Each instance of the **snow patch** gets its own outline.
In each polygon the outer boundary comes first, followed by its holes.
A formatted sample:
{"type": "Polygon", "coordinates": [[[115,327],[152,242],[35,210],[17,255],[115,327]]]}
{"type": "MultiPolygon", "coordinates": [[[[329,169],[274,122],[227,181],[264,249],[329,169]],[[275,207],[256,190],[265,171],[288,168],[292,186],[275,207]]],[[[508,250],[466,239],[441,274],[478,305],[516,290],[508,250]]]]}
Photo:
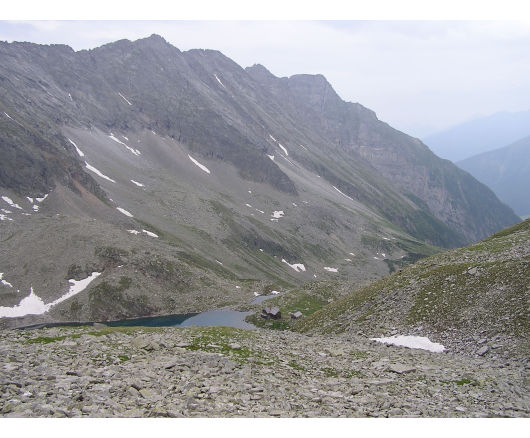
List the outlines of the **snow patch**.
{"type": "Polygon", "coordinates": [[[39,198],[40,197],[35,198],[39,203],[43,202],[49,195],[50,194],[45,194],[44,196],[39,198]]]}
{"type": "Polygon", "coordinates": [[[3,214],[0,214],[0,221],[13,221],[13,219],[3,214]]]}
{"type": "Polygon", "coordinates": [[[68,292],[64,295],[58,299],[47,305],[47,306],[52,307],[59,303],[64,301],[73,296],[78,294],[84,290],[85,290],[88,285],[102,273],[99,272],[93,272],[90,276],[82,280],[69,279],[68,281],[71,285],[68,292]]]}
{"type": "Polygon", "coordinates": [[[271,290],[271,294],[273,295],[277,295],[281,293],[278,291],[273,290],[272,292],[271,290]]]}
{"type": "Polygon", "coordinates": [[[258,297],[259,296],[261,295],[257,292],[254,292],[254,296],[258,297]]]}
{"type": "Polygon", "coordinates": [[[0,317],[18,317],[30,314],[42,314],[50,310],[54,306],[83,291],[94,279],[98,277],[101,273],[97,272],[93,272],[90,276],[83,280],[78,281],[73,279],[68,280],[71,285],[67,293],[51,303],[45,304],[41,298],[34,293],[33,286],[30,290],[30,295],[22,299],[19,304],[12,307],[0,307],[0,317]]]}
{"type": "Polygon", "coordinates": [[[250,190],[247,191],[249,192],[247,193],[252,194],[252,191],[250,190]]]}
{"type": "Polygon", "coordinates": [[[295,207],[297,207],[297,204],[293,202],[292,205],[295,207]]]}
{"type": "Polygon", "coordinates": [[[6,196],[2,196],[2,199],[12,207],[15,208],[22,210],[24,209],[18,205],[19,204],[14,203],[12,199],[6,196]]]}
{"type": "Polygon", "coordinates": [[[109,177],[105,175],[97,169],[85,161],[86,168],[91,171],[95,173],[97,175],[113,183],[116,183],[116,181],[109,177]]]}
{"type": "Polygon", "coordinates": [[[26,200],[27,198],[29,202],[33,204],[34,200],[32,197],[26,197],[26,200]]]}
{"type": "Polygon", "coordinates": [[[271,216],[277,219],[283,217],[284,215],[284,211],[274,211],[272,215],[271,216]]]}
{"type": "Polygon", "coordinates": [[[264,250],[260,248],[259,250],[260,252],[264,252],[264,250]]]}
{"type": "Polygon", "coordinates": [[[341,194],[351,200],[354,201],[354,199],[344,193],[337,188],[338,187],[333,186],[334,189],[341,194]]]}
{"type": "Polygon", "coordinates": [[[8,287],[12,288],[13,287],[11,283],[3,279],[3,273],[0,273],[0,284],[1,284],[8,287]]]}
{"type": "Polygon", "coordinates": [[[68,95],[71,101],[73,101],[73,99],[70,93],[68,93],[68,95]]]}
{"type": "Polygon", "coordinates": [[[257,211],[261,213],[262,214],[266,213],[265,212],[261,210],[257,209],[254,209],[257,211]]]}
{"type": "Polygon", "coordinates": [[[286,264],[296,271],[297,272],[305,272],[306,270],[304,264],[296,263],[298,264],[292,264],[288,263],[285,259],[282,259],[282,262],[286,264]]]}
{"type": "Polygon", "coordinates": [[[275,157],[274,155],[269,155],[267,154],[268,157],[273,161],[274,161],[275,157]]]}
{"type": "Polygon", "coordinates": [[[137,156],[141,155],[141,152],[137,149],[132,148],[114,136],[113,133],[110,133],[110,134],[108,137],[112,139],[114,141],[126,147],[126,149],[130,151],[132,153],[137,156]]]}
{"type": "Polygon", "coordinates": [[[10,210],[2,209],[0,211],[1,211],[6,214],[11,214],[12,212],[10,210]]]}
{"type": "Polygon", "coordinates": [[[300,144],[300,145],[303,149],[308,150],[304,145],[300,144]]]}
{"type": "Polygon", "coordinates": [[[274,142],[278,142],[277,141],[273,136],[269,134],[269,136],[274,142]]]}
{"type": "Polygon", "coordinates": [[[126,231],[130,232],[129,233],[137,235],[141,232],[140,231],[132,229],[126,231]]]}
{"type": "Polygon", "coordinates": [[[67,138],[70,143],[74,146],[77,152],[80,157],[84,157],[85,154],[80,150],[74,141],[73,141],[69,138],[67,138]]]}
{"type": "Polygon", "coordinates": [[[343,259],[348,262],[352,262],[352,259],[347,258],[343,259]]]}
{"type": "Polygon", "coordinates": [[[270,221],[277,222],[278,222],[278,219],[274,218],[271,218],[270,221]]]}
{"type": "Polygon", "coordinates": [[[139,187],[145,187],[145,185],[136,181],[131,179],[130,181],[134,184],[138,186],[139,187]]]}
{"type": "Polygon", "coordinates": [[[250,208],[253,208],[250,204],[246,203],[245,205],[250,208]]]}
{"type": "Polygon", "coordinates": [[[285,154],[286,155],[288,156],[289,155],[287,149],[280,143],[278,143],[278,146],[282,149],[285,154]]]}
{"type": "Polygon", "coordinates": [[[207,167],[200,163],[188,154],[189,159],[197,166],[202,170],[207,173],[210,174],[210,170],[207,167]]]}
{"type": "Polygon", "coordinates": [[[400,335],[396,335],[391,337],[369,338],[372,340],[383,343],[388,344],[410,348],[417,349],[421,349],[437,353],[444,352],[445,348],[442,344],[436,343],[431,342],[427,337],[416,336],[400,335]]]}
{"type": "Polygon", "coordinates": [[[158,235],[154,233],[144,229],[142,229],[142,232],[146,234],[151,237],[158,238],[158,235]]]}
{"type": "Polygon", "coordinates": [[[325,270],[329,272],[338,272],[338,269],[336,268],[328,267],[324,267],[324,271],[325,270]]]}
{"type": "Polygon", "coordinates": [[[217,260],[215,260],[216,262],[217,263],[221,265],[223,265],[223,263],[217,260]]]}
{"type": "Polygon", "coordinates": [[[131,213],[124,209],[119,207],[117,207],[115,208],[123,214],[127,216],[132,218],[134,216],[131,213]]]}
{"type": "Polygon", "coordinates": [[[5,112],[4,113],[9,119],[13,120],[11,116],[5,112]]]}
{"type": "Polygon", "coordinates": [[[354,256],[355,256],[355,254],[351,252],[347,254],[354,256]]]}
{"type": "Polygon", "coordinates": [[[37,205],[33,205],[32,207],[35,212],[38,212],[39,210],[39,206],[37,205]]]}
{"type": "Polygon", "coordinates": [[[214,74],[214,75],[216,79],[222,87],[226,89],[225,85],[222,82],[216,74],[214,74]]]}
{"type": "Polygon", "coordinates": [[[119,92],[118,93],[122,99],[126,101],[128,105],[132,106],[132,103],[123,95],[119,92]]]}

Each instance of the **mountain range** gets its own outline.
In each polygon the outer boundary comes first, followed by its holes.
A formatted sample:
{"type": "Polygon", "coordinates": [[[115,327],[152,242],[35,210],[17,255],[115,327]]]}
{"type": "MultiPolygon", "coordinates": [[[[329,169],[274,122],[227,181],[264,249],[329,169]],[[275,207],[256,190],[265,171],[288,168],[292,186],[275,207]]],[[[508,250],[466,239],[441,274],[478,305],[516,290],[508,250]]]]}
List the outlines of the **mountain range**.
{"type": "Polygon", "coordinates": [[[530,196],[527,191],[530,186],[530,135],[507,146],[471,157],[455,163],[461,168],[465,170],[492,189],[499,198],[513,209],[521,217],[530,217],[530,196]]]}
{"type": "Polygon", "coordinates": [[[424,137],[423,140],[435,154],[443,158],[457,162],[479,154],[501,148],[530,135],[530,110],[515,112],[499,112],[485,117],[481,117],[457,125],[442,131],[424,137]]]}
{"type": "Polygon", "coordinates": [[[450,162],[436,157],[424,143],[390,127],[362,104],[343,101],[322,75],[298,75],[278,79],[260,64],[244,69],[219,52],[210,50],[181,51],[156,35],[136,41],[121,40],[90,50],[75,51],[64,45],[45,46],[29,43],[0,43],[0,187],[2,199],[0,238],[2,243],[0,301],[3,325],[21,325],[36,321],[103,320],[149,315],[192,312],[247,303],[254,295],[288,289],[314,280],[345,278],[363,284],[386,275],[392,270],[440,251],[474,242],[520,221],[510,208],[500,202],[490,189],[450,162]]]}

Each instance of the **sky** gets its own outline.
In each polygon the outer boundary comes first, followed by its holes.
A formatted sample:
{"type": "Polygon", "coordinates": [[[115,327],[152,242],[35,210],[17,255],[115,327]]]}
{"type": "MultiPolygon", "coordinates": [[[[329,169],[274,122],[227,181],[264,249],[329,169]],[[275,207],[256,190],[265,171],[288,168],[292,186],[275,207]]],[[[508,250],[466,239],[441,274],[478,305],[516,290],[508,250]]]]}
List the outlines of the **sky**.
{"type": "MultiPolygon", "coordinates": [[[[200,48],[219,50],[243,67],[259,63],[279,77],[302,73],[323,74],[344,100],[358,102],[375,111],[380,119],[407,133],[420,138],[465,121],[503,111],[516,112],[530,109],[530,21],[500,20],[422,20],[410,13],[414,20],[367,20],[332,21],[291,19],[305,14],[280,15],[281,20],[258,20],[254,18],[271,16],[261,12],[248,14],[253,20],[241,20],[238,14],[202,14],[207,20],[138,21],[80,20],[76,18],[93,18],[93,14],[73,14],[74,21],[19,20],[0,21],[0,41],[28,41],[45,44],[58,43],[70,45],[76,50],[88,49],[123,38],[134,40],[156,33],[181,50],[200,48]],[[210,20],[219,17],[234,17],[238,20],[210,20]]],[[[109,18],[139,16],[123,13],[111,14],[109,18]]],[[[201,11],[184,16],[196,18],[201,16],[201,11]]],[[[312,16],[328,18],[329,14],[317,14],[312,16]]],[[[11,14],[17,18],[25,14],[11,14]]],[[[464,17],[474,17],[472,12],[464,17]]]]}

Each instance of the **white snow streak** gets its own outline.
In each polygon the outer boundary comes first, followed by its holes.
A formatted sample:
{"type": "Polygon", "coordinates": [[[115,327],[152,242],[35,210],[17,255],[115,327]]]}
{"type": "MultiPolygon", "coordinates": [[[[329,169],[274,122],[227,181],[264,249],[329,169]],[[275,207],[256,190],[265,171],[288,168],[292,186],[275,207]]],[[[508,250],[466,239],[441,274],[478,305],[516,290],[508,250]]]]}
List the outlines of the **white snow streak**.
{"type": "Polygon", "coordinates": [[[216,79],[222,87],[226,89],[225,85],[222,82],[216,74],[214,74],[214,75],[216,79]]]}
{"type": "Polygon", "coordinates": [[[269,136],[274,142],[278,142],[277,141],[273,136],[269,134],[269,136]]]}
{"type": "Polygon", "coordinates": [[[218,264],[223,265],[223,263],[217,260],[215,260],[218,264]]]}
{"type": "Polygon", "coordinates": [[[73,101],[73,99],[70,93],[68,93],[68,95],[71,101],[73,101]]]}
{"type": "Polygon", "coordinates": [[[265,212],[261,210],[257,209],[254,209],[257,211],[261,213],[262,214],[266,213],[265,212]]]}
{"type": "Polygon", "coordinates": [[[5,286],[12,288],[13,287],[11,283],[3,279],[3,273],[0,273],[0,283],[5,286]]]}
{"type": "Polygon", "coordinates": [[[5,111],[4,113],[9,119],[13,120],[11,116],[9,116],[9,113],[8,115],[5,111]]]}
{"type": "Polygon", "coordinates": [[[33,204],[34,200],[32,197],[26,197],[26,200],[27,198],[29,202],[33,204]]]}
{"type": "Polygon", "coordinates": [[[2,199],[12,207],[15,208],[22,210],[24,209],[17,204],[12,201],[12,199],[6,196],[2,196],[2,199]]]}
{"type": "Polygon", "coordinates": [[[277,219],[283,217],[284,215],[284,211],[274,211],[272,215],[271,216],[277,219]]]}
{"type": "Polygon", "coordinates": [[[54,306],[83,291],[94,279],[98,277],[101,273],[97,272],[93,272],[90,276],[83,280],[78,281],[73,279],[68,280],[71,285],[67,293],[51,303],[45,304],[42,299],[35,294],[32,286],[30,290],[30,295],[21,300],[19,304],[12,307],[0,307],[0,317],[18,317],[30,314],[42,314],[50,310],[54,306]]]}
{"type": "Polygon", "coordinates": [[[40,197],[35,198],[39,203],[43,202],[48,196],[50,194],[45,194],[43,197],[39,198],[40,197]]]}
{"type": "Polygon", "coordinates": [[[137,149],[132,148],[114,136],[112,132],[108,137],[112,139],[114,141],[126,147],[126,149],[130,151],[132,153],[137,156],[141,155],[141,152],[137,149]]]}
{"type": "Polygon", "coordinates": [[[210,174],[210,170],[205,166],[200,163],[188,154],[189,159],[202,170],[207,173],[210,174]]]}
{"type": "Polygon", "coordinates": [[[250,208],[253,208],[250,204],[246,203],[245,205],[250,208]]]}
{"type": "Polygon", "coordinates": [[[445,348],[442,344],[436,343],[431,342],[427,337],[413,336],[401,335],[396,335],[391,337],[371,338],[369,339],[379,342],[399,346],[416,349],[421,349],[437,353],[444,352],[445,348]]]}
{"type": "Polygon", "coordinates": [[[324,266],[324,270],[325,270],[329,272],[338,272],[338,269],[337,268],[325,267],[324,266]]]}
{"type": "Polygon", "coordinates": [[[129,217],[133,217],[133,215],[131,213],[124,209],[119,207],[117,207],[115,208],[123,214],[129,217]]]}
{"type": "Polygon", "coordinates": [[[268,157],[273,161],[274,161],[275,157],[274,155],[269,155],[267,154],[268,157]]]}
{"type": "Polygon", "coordinates": [[[141,232],[133,229],[131,229],[126,231],[130,232],[129,233],[137,235],[141,232]]]}
{"type": "Polygon", "coordinates": [[[139,187],[145,187],[145,185],[136,181],[131,179],[130,181],[134,184],[138,186],[139,187]]]}
{"type": "Polygon", "coordinates": [[[281,293],[278,291],[273,290],[272,292],[271,290],[271,294],[273,295],[277,295],[281,293]]]}
{"type": "Polygon", "coordinates": [[[132,103],[123,95],[119,92],[118,93],[120,96],[121,97],[126,101],[128,105],[132,106],[132,103]]]}
{"type": "Polygon", "coordinates": [[[142,229],[142,232],[146,234],[151,237],[158,238],[158,235],[154,233],[144,229],[142,229]]]}
{"type": "Polygon", "coordinates": [[[286,264],[296,271],[297,272],[305,272],[306,270],[304,264],[299,264],[301,263],[296,264],[292,264],[288,263],[285,259],[282,259],[282,262],[286,264]]]}
{"type": "Polygon", "coordinates": [[[3,214],[0,214],[0,221],[13,221],[13,219],[3,214]]]}
{"type": "Polygon", "coordinates": [[[285,155],[289,156],[287,155],[289,155],[287,149],[280,143],[278,143],[279,147],[284,151],[285,155]]]}
{"type": "Polygon", "coordinates": [[[0,209],[0,211],[1,211],[6,214],[11,214],[12,212],[12,211],[4,209],[0,209]]]}
{"type": "Polygon", "coordinates": [[[101,177],[113,183],[116,183],[116,181],[109,177],[105,175],[97,169],[85,161],[86,168],[101,177]]]}
{"type": "Polygon", "coordinates": [[[85,154],[79,149],[75,142],[74,143],[71,139],[67,138],[70,143],[74,146],[77,152],[80,157],[84,157],[85,154]]]}
{"type": "Polygon", "coordinates": [[[349,196],[345,194],[337,188],[338,187],[333,186],[334,189],[341,194],[351,200],[354,201],[354,199],[349,196]]]}

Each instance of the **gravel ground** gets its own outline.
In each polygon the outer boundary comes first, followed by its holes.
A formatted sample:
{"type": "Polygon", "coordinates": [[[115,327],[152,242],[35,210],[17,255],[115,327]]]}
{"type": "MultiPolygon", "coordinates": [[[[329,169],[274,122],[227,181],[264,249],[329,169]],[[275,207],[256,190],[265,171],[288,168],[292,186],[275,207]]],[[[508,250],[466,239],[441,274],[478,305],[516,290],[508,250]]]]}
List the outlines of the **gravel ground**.
{"type": "Polygon", "coordinates": [[[361,337],[315,336],[265,330],[248,331],[225,328],[165,328],[161,329],[129,328],[112,329],[104,327],[56,328],[30,330],[0,330],[0,414],[6,417],[528,417],[530,412],[528,364],[522,359],[473,357],[451,352],[437,353],[380,344],[361,337]]]}

